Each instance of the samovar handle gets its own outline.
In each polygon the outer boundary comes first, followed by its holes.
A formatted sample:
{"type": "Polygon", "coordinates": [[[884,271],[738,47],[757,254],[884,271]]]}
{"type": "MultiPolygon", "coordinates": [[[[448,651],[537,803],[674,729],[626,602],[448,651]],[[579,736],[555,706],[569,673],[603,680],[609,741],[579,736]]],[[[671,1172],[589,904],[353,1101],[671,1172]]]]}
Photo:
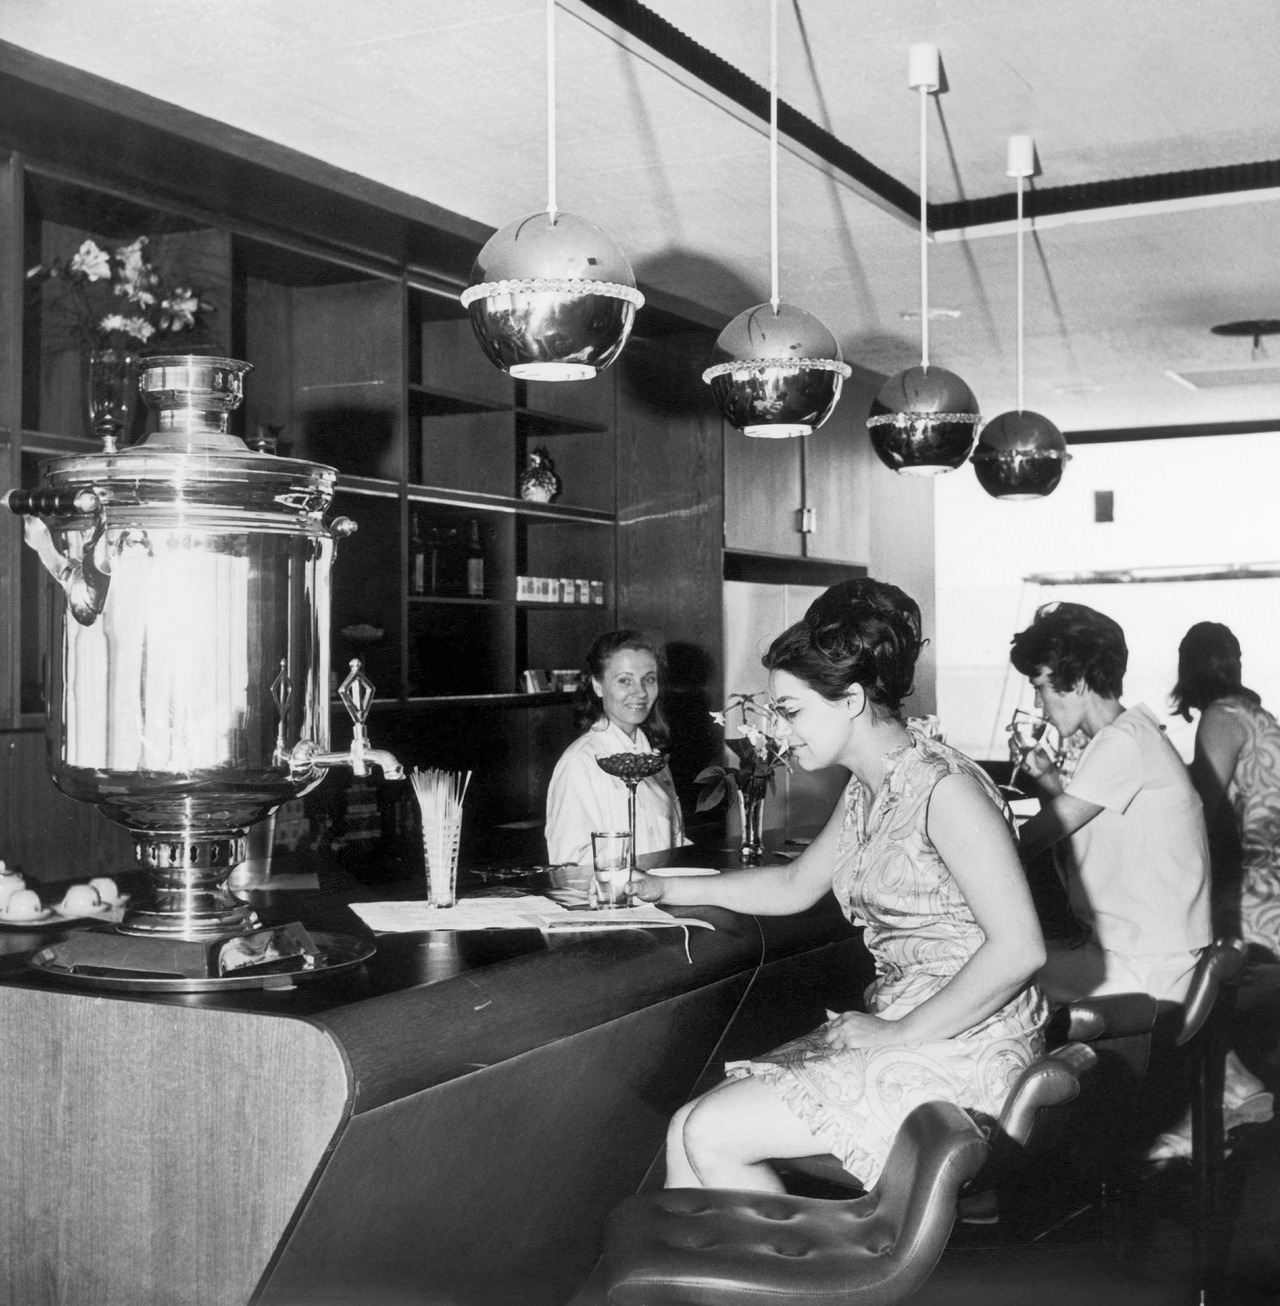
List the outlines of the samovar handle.
{"type": "Polygon", "coordinates": [[[100,565],[95,555],[105,529],[101,500],[92,489],[68,489],[16,490],[8,491],[0,500],[9,510],[23,518],[24,540],[37,554],[48,572],[63,589],[69,610],[81,625],[92,625],[105,606],[110,581],[109,562],[105,555],[100,565]],[[94,527],[80,559],[73,559],[59,549],[43,517],[69,518],[78,516],[94,517],[94,527]]]}

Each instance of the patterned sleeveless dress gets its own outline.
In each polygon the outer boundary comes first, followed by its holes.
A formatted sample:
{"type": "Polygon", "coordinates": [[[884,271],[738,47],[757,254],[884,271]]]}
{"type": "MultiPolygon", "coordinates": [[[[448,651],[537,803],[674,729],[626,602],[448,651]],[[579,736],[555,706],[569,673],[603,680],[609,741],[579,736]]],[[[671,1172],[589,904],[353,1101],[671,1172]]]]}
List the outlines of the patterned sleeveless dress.
{"type": "MultiPolygon", "coordinates": [[[[912,742],[887,756],[888,768],[879,792],[870,797],[855,778],[848,785],[832,889],[851,923],[865,926],[864,941],[875,961],[876,978],[864,993],[866,1012],[896,1020],[944,987],[985,940],[961,892],[926,833],[927,807],[935,784],[950,773],[973,775],[1011,823],[1007,807],[985,772],[957,751],[912,729],[912,742]]],[[[957,1037],[910,1045],[833,1050],[820,1039],[822,1027],[755,1060],[729,1063],[725,1069],[731,1078],[754,1076],[771,1085],[783,1101],[868,1189],[876,1181],[903,1118],[924,1101],[949,1100],[967,1110],[982,1127],[994,1122],[1015,1079],[1043,1050],[1047,1003],[1031,983],[1003,1007],[957,1037]]]]}
{"type": "Polygon", "coordinates": [[[1219,699],[1212,705],[1226,710],[1243,728],[1246,736],[1226,791],[1235,813],[1241,856],[1241,872],[1238,884],[1239,922],[1224,919],[1220,923],[1234,934],[1238,928],[1243,941],[1264,947],[1280,961],[1280,723],[1264,708],[1244,698],[1219,699]]]}

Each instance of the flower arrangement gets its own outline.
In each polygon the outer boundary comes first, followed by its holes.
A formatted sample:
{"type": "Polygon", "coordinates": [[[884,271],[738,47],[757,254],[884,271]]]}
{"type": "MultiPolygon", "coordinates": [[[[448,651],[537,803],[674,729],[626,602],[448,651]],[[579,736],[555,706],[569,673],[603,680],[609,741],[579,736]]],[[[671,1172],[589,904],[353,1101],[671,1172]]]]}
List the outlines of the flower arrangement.
{"type": "Polygon", "coordinates": [[[789,768],[791,748],[787,740],[778,736],[778,714],[761,693],[750,694],[736,693],[731,695],[725,712],[711,712],[711,717],[728,731],[732,714],[738,713],[740,734],[732,737],[726,736],[725,743],[738,759],[737,766],[709,766],[699,773],[695,782],[704,787],[695,806],[698,811],[710,810],[733,794],[746,801],[759,800],[773,788],[776,771],[789,768]]]}
{"type": "Polygon", "coordinates": [[[26,274],[29,283],[48,284],[61,292],[56,299],[67,316],[70,332],[82,348],[89,350],[113,349],[136,353],[140,346],[160,347],[171,337],[196,330],[204,314],[214,311],[197,290],[182,284],[166,285],[151,259],[146,235],[107,250],[87,238],[73,256],[32,267],[26,274]]]}

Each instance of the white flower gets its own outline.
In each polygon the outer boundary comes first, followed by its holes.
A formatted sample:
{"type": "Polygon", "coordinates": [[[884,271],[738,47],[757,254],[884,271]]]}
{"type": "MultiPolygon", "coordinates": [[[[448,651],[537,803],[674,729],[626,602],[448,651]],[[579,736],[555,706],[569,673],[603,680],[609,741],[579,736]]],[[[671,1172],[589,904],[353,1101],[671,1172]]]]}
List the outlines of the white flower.
{"type": "Polygon", "coordinates": [[[70,271],[84,275],[90,281],[102,280],[110,277],[110,262],[108,254],[97,246],[92,240],[85,240],[70,262],[70,271]]]}
{"type": "Polygon", "coordinates": [[[100,319],[99,328],[105,332],[120,332],[145,342],[155,333],[155,328],[142,317],[127,317],[117,314],[112,314],[100,319]]]}
{"type": "Polygon", "coordinates": [[[195,323],[195,315],[201,306],[201,302],[197,294],[189,288],[177,287],[169,298],[162,301],[160,307],[160,320],[161,328],[167,330],[183,330],[193,327],[195,323]]]}
{"type": "Polygon", "coordinates": [[[715,723],[721,726],[725,726],[725,713],[712,711],[710,715],[715,723]]]}

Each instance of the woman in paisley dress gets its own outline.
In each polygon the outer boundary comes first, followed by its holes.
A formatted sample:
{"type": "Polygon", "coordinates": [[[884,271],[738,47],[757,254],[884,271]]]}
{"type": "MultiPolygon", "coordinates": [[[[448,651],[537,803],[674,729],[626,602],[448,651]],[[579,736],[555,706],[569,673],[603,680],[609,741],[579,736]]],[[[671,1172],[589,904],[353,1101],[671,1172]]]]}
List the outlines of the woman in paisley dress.
{"type": "Polygon", "coordinates": [[[1241,648],[1230,628],[1214,621],[1193,624],[1179,646],[1178,679],[1170,698],[1175,711],[1190,722],[1192,709],[1200,712],[1190,775],[1203,802],[1213,857],[1215,931],[1236,935],[1266,954],[1265,961],[1280,961],[1280,722],[1262,706],[1258,695],[1241,684],[1241,648]]]}
{"type": "Polygon", "coordinates": [[[809,771],[839,764],[853,772],[847,790],[822,831],[799,857],[786,865],[745,868],[716,877],[636,879],[637,897],[679,905],[705,903],[759,915],[799,913],[832,890],[851,921],[860,924],[877,969],[862,1010],[831,1014],[821,1027],[757,1059],[728,1065],[728,1079],[677,1111],[667,1134],[667,1184],[782,1191],[769,1159],[833,1151],[867,1188],[876,1181],[902,1119],[922,1101],[951,1100],[985,1124],[996,1117],[1015,1078],[1042,1050],[1046,1005],[1030,979],[1045,958],[1044,944],[1016,849],[1009,812],[984,771],[962,755],[901,719],[900,704],[909,693],[922,640],[919,606],[898,588],[869,579],[841,582],[814,601],[804,619],[776,638],[765,657],[774,708],[787,729],[797,763],[809,771]]]}

